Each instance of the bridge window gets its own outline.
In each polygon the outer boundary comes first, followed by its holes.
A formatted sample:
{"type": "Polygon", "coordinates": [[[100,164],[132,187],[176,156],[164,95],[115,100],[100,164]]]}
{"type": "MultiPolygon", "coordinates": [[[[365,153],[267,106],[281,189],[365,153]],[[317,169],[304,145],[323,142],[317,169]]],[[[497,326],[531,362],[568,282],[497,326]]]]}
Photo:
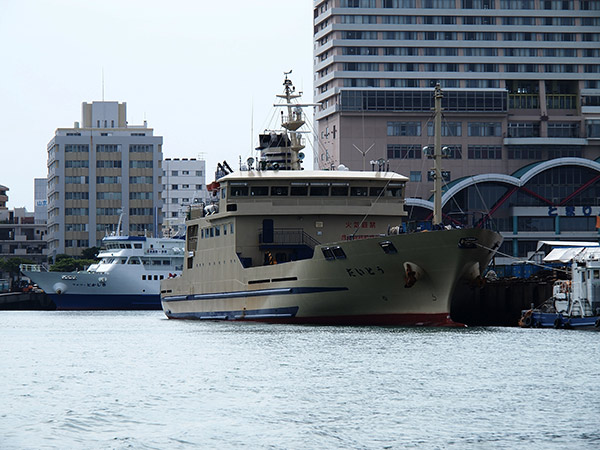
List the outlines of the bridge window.
{"type": "Polygon", "coordinates": [[[266,196],[269,194],[269,190],[268,186],[251,186],[250,195],[253,196],[266,196]]]}
{"type": "Polygon", "coordinates": [[[313,196],[328,196],[329,194],[329,186],[327,185],[311,185],[310,188],[310,195],[313,196]]]}
{"type": "Polygon", "coordinates": [[[368,196],[368,188],[366,187],[351,187],[350,191],[350,195],[353,196],[368,196]]]}
{"type": "Polygon", "coordinates": [[[331,190],[331,196],[347,196],[348,194],[348,186],[346,185],[340,186],[332,185],[331,190]]]}
{"type": "Polygon", "coordinates": [[[231,197],[235,197],[246,196],[248,195],[248,187],[246,186],[232,186],[230,187],[231,197]]]}
{"type": "Polygon", "coordinates": [[[274,196],[287,196],[288,194],[288,187],[286,186],[272,186],[271,189],[271,195],[274,196]]]}
{"type": "Polygon", "coordinates": [[[293,196],[307,196],[308,192],[308,186],[305,185],[301,186],[296,185],[292,185],[290,189],[290,195],[293,196]]]}

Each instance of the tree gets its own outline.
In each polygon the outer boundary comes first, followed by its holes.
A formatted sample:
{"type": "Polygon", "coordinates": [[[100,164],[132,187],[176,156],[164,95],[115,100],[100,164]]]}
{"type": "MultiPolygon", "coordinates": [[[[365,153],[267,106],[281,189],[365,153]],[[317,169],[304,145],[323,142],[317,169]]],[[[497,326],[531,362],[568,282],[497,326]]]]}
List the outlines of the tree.
{"type": "Polygon", "coordinates": [[[69,272],[83,270],[88,266],[97,262],[96,260],[92,259],[78,259],[70,257],[66,255],[57,255],[55,263],[50,267],[50,271],[55,272],[69,272]]]}
{"type": "Polygon", "coordinates": [[[87,248],[83,250],[82,251],[81,257],[82,259],[93,260],[97,260],[97,256],[101,248],[97,247],[90,247],[92,248],[87,248]]]}
{"type": "Polygon", "coordinates": [[[28,259],[20,257],[14,257],[10,258],[5,258],[0,260],[0,268],[4,271],[9,273],[11,280],[13,280],[19,276],[20,272],[19,266],[22,264],[35,264],[34,262],[28,259]]]}

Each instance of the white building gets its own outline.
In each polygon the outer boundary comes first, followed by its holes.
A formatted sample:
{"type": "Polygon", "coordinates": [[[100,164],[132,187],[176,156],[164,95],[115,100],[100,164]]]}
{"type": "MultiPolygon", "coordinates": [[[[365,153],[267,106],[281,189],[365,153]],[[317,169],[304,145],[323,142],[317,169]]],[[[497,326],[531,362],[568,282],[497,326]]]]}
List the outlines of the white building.
{"type": "Polygon", "coordinates": [[[163,163],[163,179],[162,195],[163,235],[168,236],[184,232],[185,218],[190,204],[205,202],[208,196],[205,181],[205,161],[193,158],[176,158],[172,159],[166,158],[163,163]]]}
{"type": "Polygon", "coordinates": [[[139,126],[128,125],[126,118],[126,104],[113,101],[82,103],[82,126],[76,121],[73,128],[59,128],[48,145],[48,241],[50,256],[54,257],[58,254],[79,255],[83,249],[100,245],[105,233],[115,231],[121,214],[123,213],[122,231],[131,235],[155,234],[160,231],[161,213],[162,137],[153,135],[153,129],[147,127],[146,122],[139,126]]]}

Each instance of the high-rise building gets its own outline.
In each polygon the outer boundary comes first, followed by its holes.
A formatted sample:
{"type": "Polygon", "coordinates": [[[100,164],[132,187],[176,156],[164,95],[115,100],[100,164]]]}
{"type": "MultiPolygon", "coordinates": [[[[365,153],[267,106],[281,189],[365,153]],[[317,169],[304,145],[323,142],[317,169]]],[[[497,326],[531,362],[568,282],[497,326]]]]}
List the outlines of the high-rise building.
{"type": "Polygon", "coordinates": [[[124,234],[139,235],[159,233],[162,220],[161,209],[162,137],[154,135],[153,129],[148,127],[146,122],[140,126],[128,125],[126,115],[126,104],[112,101],[82,103],[82,123],[75,122],[74,128],[59,128],[48,145],[48,234],[49,254],[53,257],[58,254],[79,255],[84,248],[99,246],[106,233],[115,232],[122,213],[121,228],[124,234]]]}
{"type": "Polygon", "coordinates": [[[511,174],[531,163],[564,157],[576,157],[592,160],[600,156],[600,0],[549,1],[541,0],[316,0],[314,4],[314,46],[315,100],[322,105],[316,113],[319,140],[318,167],[327,169],[342,164],[352,169],[367,170],[378,160],[384,161],[387,167],[410,177],[407,196],[428,199],[433,186],[431,165],[422,149],[433,145],[433,124],[431,118],[434,86],[439,83],[443,90],[444,119],[442,129],[442,143],[447,157],[444,161],[444,179],[446,183],[474,174],[491,173],[511,174]]]}
{"type": "Polygon", "coordinates": [[[205,183],[205,160],[193,158],[166,158],[163,163],[162,192],[163,234],[167,236],[183,234],[185,230],[185,219],[190,205],[205,202],[208,197],[208,193],[205,183]]]}

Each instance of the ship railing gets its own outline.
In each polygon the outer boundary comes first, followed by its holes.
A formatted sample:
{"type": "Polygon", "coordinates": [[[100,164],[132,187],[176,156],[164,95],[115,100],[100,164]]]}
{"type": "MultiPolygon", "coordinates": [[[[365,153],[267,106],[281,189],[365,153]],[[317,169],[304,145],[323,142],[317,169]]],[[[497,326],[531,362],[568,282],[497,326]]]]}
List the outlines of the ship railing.
{"type": "Polygon", "coordinates": [[[259,242],[262,246],[264,244],[285,245],[305,245],[313,249],[321,243],[308,234],[301,228],[273,228],[272,238],[265,239],[264,229],[259,230],[259,242]]]}
{"type": "Polygon", "coordinates": [[[20,264],[19,266],[19,270],[21,271],[36,272],[46,272],[48,271],[46,267],[40,264],[20,264]]]}

